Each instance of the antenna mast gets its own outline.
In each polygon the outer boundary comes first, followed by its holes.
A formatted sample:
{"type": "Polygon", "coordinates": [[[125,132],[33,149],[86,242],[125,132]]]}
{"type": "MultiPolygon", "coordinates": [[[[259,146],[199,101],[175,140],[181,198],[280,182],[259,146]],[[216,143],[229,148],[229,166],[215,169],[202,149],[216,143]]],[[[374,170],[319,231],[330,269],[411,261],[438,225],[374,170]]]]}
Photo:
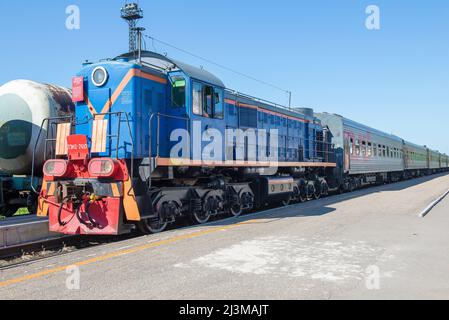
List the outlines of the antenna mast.
{"type": "Polygon", "coordinates": [[[129,26],[129,52],[133,52],[137,50],[137,35],[138,31],[136,30],[137,22],[143,18],[143,10],[139,7],[138,3],[126,3],[121,10],[121,18],[127,22],[129,26]]]}

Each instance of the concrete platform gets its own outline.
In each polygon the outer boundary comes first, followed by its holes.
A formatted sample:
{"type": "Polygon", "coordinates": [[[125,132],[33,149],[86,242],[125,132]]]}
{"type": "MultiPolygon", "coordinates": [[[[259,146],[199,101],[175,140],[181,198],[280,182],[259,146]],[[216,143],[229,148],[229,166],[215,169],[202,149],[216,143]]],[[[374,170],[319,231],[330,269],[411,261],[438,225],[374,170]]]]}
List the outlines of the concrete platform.
{"type": "Polygon", "coordinates": [[[40,241],[58,238],[60,235],[49,232],[48,221],[47,219],[38,218],[35,216],[30,215],[28,216],[13,217],[2,221],[0,221],[0,250],[24,244],[32,243],[40,241]]]}
{"type": "Polygon", "coordinates": [[[0,271],[0,300],[27,299],[66,299],[70,300],[111,299],[181,299],[193,300],[214,299],[230,300],[241,299],[423,299],[449,299],[449,197],[442,201],[424,219],[419,216],[420,212],[449,188],[449,175],[437,175],[330,197],[317,201],[267,211],[235,219],[222,220],[207,225],[169,231],[162,234],[129,239],[86,249],[0,271]]]}

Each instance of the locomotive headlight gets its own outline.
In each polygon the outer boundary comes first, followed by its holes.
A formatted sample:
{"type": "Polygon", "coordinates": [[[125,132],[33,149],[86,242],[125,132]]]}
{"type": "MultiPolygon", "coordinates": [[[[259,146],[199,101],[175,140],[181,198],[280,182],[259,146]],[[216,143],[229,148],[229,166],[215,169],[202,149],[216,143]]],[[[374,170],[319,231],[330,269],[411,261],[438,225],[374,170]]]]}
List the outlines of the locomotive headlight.
{"type": "Polygon", "coordinates": [[[111,177],[115,173],[116,167],[115,162],[111,159],[94,159],[90,161],[88,169],[90,175],[94,177],[111,177]]]}
{"type": "Polygon", "coordinates": [[[45,163],[43,170],[46,176],[57,177],[63,177],[67,172],[67,162],[64,160],[50,160],[45,163]]]}
{"type": "Polygon", "coordinates": [[[94,69],[92,73],[92,82],[93,82],[95,86],[100,87],[104,85],[107,82],[108,78],[108,74],[105,68],[103,67],[98,67],[94,69]]]}

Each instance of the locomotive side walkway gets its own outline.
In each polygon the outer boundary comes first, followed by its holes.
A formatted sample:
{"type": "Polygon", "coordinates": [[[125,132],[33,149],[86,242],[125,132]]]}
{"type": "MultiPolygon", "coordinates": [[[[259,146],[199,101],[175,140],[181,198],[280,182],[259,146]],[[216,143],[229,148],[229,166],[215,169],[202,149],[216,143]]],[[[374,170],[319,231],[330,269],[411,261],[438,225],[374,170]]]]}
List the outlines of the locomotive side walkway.
{"type": "Polygon", "coordinates": [[[449,198],[444,199],[424,219],[418,216],[429,204],[449,189],[449,175],[439,175],[363,190],[290,207],[276,209],[238,219],[230,219],[199,227],[187,228],[88,249],[7,270],[0,271],[0,299],[163,299],[390,299],[447,299],[449,295],[449,198]],[[80,270],[80,288],[66,287],[74,273],[66,273],[67,267],[75,265],[80,270]]]}

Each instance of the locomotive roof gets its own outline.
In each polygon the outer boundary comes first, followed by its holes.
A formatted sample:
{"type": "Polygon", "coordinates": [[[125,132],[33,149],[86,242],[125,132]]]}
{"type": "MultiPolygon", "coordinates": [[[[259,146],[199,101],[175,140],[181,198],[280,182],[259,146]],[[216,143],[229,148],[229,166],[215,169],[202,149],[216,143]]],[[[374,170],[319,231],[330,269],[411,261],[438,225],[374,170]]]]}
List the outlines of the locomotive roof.
{"type": "MultiPolygon", "coordinates": [[[[151,51],[142,51],[141,56],[142,64],[147,67],[161,71],[165,73],[179,70],[183,72],[188,76],[194,79],[202,81],[227,90],[228,93],[237,96],[241,99],[245,100],[249,103],[253,103],[266,109],[279,112],[286,115],[308,119],[310,121],[314,121],[313,112],[311,117],[298,110],[285,107],[278,104],[244,94],[228,89],[222,81],[213,74],[201,68],[195,67],[188,64],[168,57],[151,51]]],[[[115,60],[125,59],[130,62],[134,63],[138,63],[137,52],[130,52],[119,56],[114,59],[115,60]]]]}
{"type": "MultiPolygon", "coordinates": [[[[165,73],[176,71],[182,71],[188,76],[197,80],[199,80],[221,88],[226,89],[225,84],[218,77],[202,68],[199,68],[151,51],[141,51],[141,59],[144,66],[154,69],[157,69],[165,73]]],[[[349,119],[337,114],[330,114],[325,112],[322,114],[332,115],[332,116],[341,118],[345,124],[353,127],[367,130],[384,137],[396,140],[403,141],[411,146],[418,148],[426,148],[426,146],[419,145],[406,141],[395,135],[386,133],[349,119]]],[[[260,104],[269,109],[274,108],[286,114],[301,115],[302,117],[309,118],[308,116],[298,110],[287,108],[271,102],[266,101],[229,90],[229,92],[237,96],[258,102],[260,104]]],[[[121,55],[113,59],[114,60],[126,59],[128,62],[138,63],[137,52],[130,52],[121,55]]],[[[432,152],[439,153],[439,151],[428,149],[432,152]]],[[[312,117],[313,120],[318,118],[312,117]]]]}
{"type": "MultiPolygon", "coordinates": [[[[147,67],[159,69],[165,72],[168,72],[180,70],[190,77],[198,80],[203,81],[218,87],[225,88],[224,83],[217,77],[211,73],[201,68],[195,67],[180,61],[175,60],[163,55],[154,52],[148,51],[142,51],[141,55],[142,57],[142,63],[147,67]]],[[[132,52],[121,55],[113,60],[126,59],[131,62],[137,62],[138,58],[136,52],[132,52]]]]}

